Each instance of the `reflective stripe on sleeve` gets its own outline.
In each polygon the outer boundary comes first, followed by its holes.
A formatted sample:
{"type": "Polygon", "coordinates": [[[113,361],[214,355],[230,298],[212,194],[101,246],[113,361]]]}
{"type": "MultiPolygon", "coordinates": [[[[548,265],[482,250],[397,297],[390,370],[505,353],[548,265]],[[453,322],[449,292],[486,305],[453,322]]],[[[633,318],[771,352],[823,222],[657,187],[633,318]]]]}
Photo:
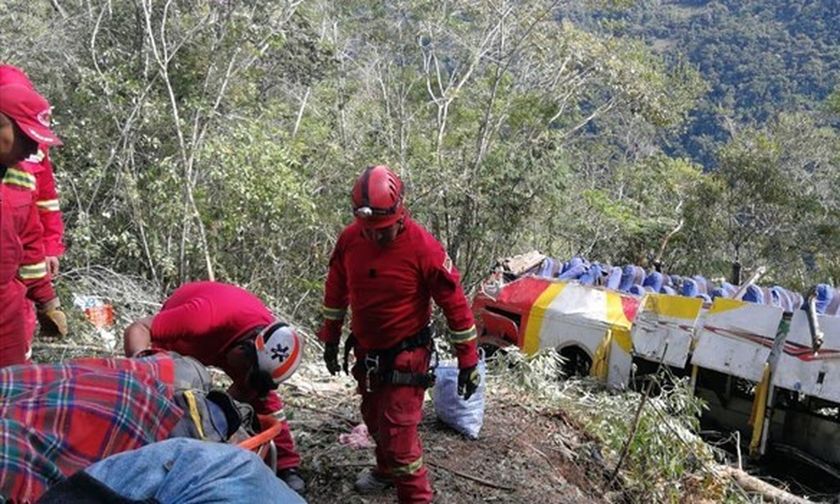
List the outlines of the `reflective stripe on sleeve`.
{"type": "Polygon", "coordinates": [[[13,185],[26,188],[34,191],[36,182],[34,175],[28,173],[23,171],[12,168],[8,168],[6,173],[3,179],[3,183],[10,185],[13,185]]]}
{"type": "Polygon", "coordinates": [[[41,211],[50,212],[50,211],[54,212],[60,210],[59,203],[59,199],[53,199],[49,200],[40,200],[35,203],[41,211]]]}
{"type": "Polygon", "coordinates": [[[287,419],[284,409],[280,409],[272,413],[272,417],[279,422],[285,422],[287,419]]]}
{"type": "Polygon", "coordinates": [[[339,320],[339,321],[344,319],[346,313],[346,309],[333,308],[326,306],[322,307],[323,314],[326,319],[333,320],[339,320]]]}
{"type": "Polygon", "coordinates": [[[449,332],[449,339],[451,343],[458,344],[465,343],[471,341],[477,337],[477,332],[474,325],[467,329],[458,331],[452,330],[450,327],[449,332]]]}
{"type": "Polygon", "coordinates": [[[18,273],[20,278],[24,280],[30,280],[44,278],[47,274],[47,267],[46,262],[41,262],[36,264],[24,265],[20,267],[18,273]]]}

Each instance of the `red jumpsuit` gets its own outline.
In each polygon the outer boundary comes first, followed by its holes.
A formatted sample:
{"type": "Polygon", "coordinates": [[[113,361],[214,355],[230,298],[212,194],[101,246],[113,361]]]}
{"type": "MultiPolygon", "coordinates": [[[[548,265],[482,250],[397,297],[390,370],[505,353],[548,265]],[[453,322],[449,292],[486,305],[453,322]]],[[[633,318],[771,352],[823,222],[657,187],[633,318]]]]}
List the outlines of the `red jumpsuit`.
{"type": "Polygon", "coordinates": [[[44,255],[50,257],[60,257],[65,253],[65,247],[63,242],[64,228],[63,217],[59,205],[59,196],[57,191],[53,166],[46,147],[41,146],[37,154],[20,163],[18,167],[35,176],[36,204],[38,208],[40,221],[43,228],[43,237],[44,255]]]}
{"type": "MultiPolygon", "coordinates": [[[[44,256],[61,257],[65,250],[63,242],[64,227],[62,215],[60,210],[52,163],[47,153],[46,147],[41,146],[37,154],[18,164],[18,169],[27,172],[35,177],[35,196],[38,213],[43,230],[43,236],[44,256]]],[[[23,303],[24,310],[25,332],[28,337],[26,349],[30,349],[35,330],[36,318],[33,303],[23,303]]]]}
{"type": "MultiPolygon", "coordinates": [[[[155,347],[176,352],[196,359],[205,365],[218,367],[225,371],[224,354],[236,343],[249,335],[254,329],[270,324],[275,318],[256,296],[237,286],[215,282],[204,281],[184,284],[173,292],[164,303],[160,312],[153,318],[151,330],[152,343],[155,347]]],[[[274,440],[278,450],[277,469],[297,468],[300,464],[300,457],[295,450],[295,445],[285,418],[283,401],[272,390],[265,398],[255,400],[251,404],[259,414],[272,415],[284,423],[284,428],[274,440]]]]}
{"type": "Polygon", "coordinates": [[[26,334],[27,327],[24,315],[27,303],[25,296],[42,305],[56,297],[44,258],[42,239],[43,232],[34,198],[34,177],[26,172],[11,168],[6,173],[0,186],[0,366],[24,363],[31,335],[26,334]]]}
{"type": "MultiPolygon", "coordinates": [[[[406,216],[403,229],[391,243],[384,247],[364,238],[360,224],[354,223],[345,228],[339,238],[330,260],[324,303],[325,329],[318,336],[327,343],[339,343],[344,315],[349,305],[352,312],[352,331],[357,340],[356,357],[359,363],[370,350],[390,348],[420,332],[430,322],[432,298],[443,309],[449,327],[449,339],[453,343],[461,369],[477,365],[476,333],[472,314],[460,284],[459,274],[440,243],[422,227],[406,216]]],[[[425,391],[422,387],[379,384],[368,393],[361,370],[354,370],[362,399],[362,416],[376,443],[377,473],[394,479],[400,503],[429,503],[433,496],[422,457],[422,446],[416,429],[421,419],[425,391]]],[[[426,373],[429,365],[429,350],[421,347],[402,352],[395,358],[394,369],[405,372],[426,373]]]]}

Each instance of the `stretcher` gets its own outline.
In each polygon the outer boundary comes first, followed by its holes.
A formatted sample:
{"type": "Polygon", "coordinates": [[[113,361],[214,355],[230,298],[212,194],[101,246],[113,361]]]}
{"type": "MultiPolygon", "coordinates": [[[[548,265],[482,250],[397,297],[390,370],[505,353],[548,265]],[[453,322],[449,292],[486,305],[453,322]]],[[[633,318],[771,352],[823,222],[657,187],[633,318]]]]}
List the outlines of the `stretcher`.
{"type": "Polygon", "coordinates": [[[238,446],[244,449],[255,452],[258,456],[264,460],[271,470],[276,472],[277,466],[277,448],[273,440],[279,434],[283,427],[283,422],[270,415],[258,415],[258,419],[262,430],[257,434],[246,439],[238,443],[238,446]]]}

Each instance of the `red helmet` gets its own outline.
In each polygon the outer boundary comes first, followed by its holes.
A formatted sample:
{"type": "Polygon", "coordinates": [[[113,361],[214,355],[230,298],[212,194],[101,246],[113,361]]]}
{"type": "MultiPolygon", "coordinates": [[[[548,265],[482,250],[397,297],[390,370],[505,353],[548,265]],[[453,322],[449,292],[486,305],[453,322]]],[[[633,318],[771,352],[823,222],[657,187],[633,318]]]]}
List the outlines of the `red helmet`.
{"type": "Polygon", "coordinates": [[[385,165],[369,166],[360,176],[353,187],[352,195],[353,212],[359,222],[366,227],[375,228],[382,228],[390,226],[399,221],[404,215],[403,201],[404,197],[404,187],[400,178],[385,165]]]}
{"type": "Polygon", "coordinates": [[[32,82],[23,70],[12,65],[2,64],[0,67],[0,85],[8,85],[10,84],[23,86],[29,88],[34,88],[32,82]]]}

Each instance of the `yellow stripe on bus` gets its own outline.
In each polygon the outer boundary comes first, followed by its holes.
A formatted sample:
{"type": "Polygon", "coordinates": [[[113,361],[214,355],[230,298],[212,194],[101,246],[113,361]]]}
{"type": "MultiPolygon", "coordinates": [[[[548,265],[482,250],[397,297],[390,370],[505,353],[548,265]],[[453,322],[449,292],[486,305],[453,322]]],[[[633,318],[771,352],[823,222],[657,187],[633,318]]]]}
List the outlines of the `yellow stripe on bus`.
{"type": "Polygon", "coordinates": [[[606,292],[607,316],[607,321],[613,328],[629,329],[631,325],[630,321],[626,316],[623,306],[621,295],[611,292],[606,292]]]}
{"type": "Polygon", "coordinates": [[[669,317],[689,320],[693,320],[697,317],[702,306],[702,299],[698,298],[692,298],[655,294],[652,293],[645,295],[644,306],[645,311],[649,311],[661,315],[669,317]]]}
{"type": "Polygon", "coordinates": [[[744,301],[720,297],[715,299],[710,309],[709,308],[709,313],[714,314],[732,310],[737,309],[744,306],[744,301]]]}
{"type": "Polygon", "coordinates": [[[540,348],[540,334],[545,314],[553,300],[562,292],[566,285],[565,283],[552,282],[540,295],[534,303],[529,313],[524,343],[523,346],[523,352],[529,355],[536,353],[540,348]]]}

